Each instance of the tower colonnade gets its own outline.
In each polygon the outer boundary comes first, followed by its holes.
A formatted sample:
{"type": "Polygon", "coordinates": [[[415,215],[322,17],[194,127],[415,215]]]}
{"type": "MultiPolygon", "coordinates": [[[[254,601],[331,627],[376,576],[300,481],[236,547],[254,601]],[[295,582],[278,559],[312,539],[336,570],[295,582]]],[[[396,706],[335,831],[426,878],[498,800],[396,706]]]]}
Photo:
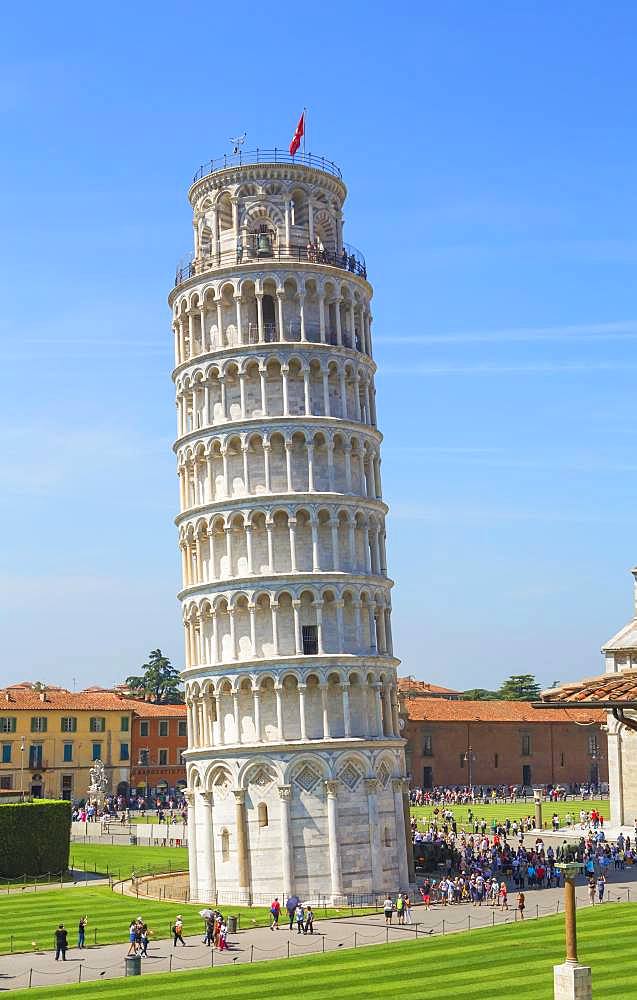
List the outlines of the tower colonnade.
{"type": "Polygon", "coordinates": [[[181,560],[188,736],[189,840],[191,898],[205,903],[225,896],[239,902],[285,893],[343,901],[348,895],[406,888],[414,873],[409,868],[404,749],[398,708],[385,528],[371,330],[371,288],[361,256],[349,252],[342,242],[344,186],[336,171],[319,169],[302,159],[284,163],[231,164],[196,179],[188,193],[193,210],[194,255],[169,298],[173,319],[180,512],[176,519],[181,560]]]}

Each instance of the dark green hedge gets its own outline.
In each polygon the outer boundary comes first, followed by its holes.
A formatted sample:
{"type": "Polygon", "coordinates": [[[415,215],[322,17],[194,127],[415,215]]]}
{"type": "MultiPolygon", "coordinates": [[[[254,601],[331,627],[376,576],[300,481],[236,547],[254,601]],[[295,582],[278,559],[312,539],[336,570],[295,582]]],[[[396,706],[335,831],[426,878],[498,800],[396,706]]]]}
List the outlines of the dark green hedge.
{"type": "Polygon", "coordinates": [[[71,803],[67,801],[36,800],[30,803],[0,804],[0,877],[13,878],[23,875],[37,875],[64,872],[68,869],[71,825],[71,803]]]}

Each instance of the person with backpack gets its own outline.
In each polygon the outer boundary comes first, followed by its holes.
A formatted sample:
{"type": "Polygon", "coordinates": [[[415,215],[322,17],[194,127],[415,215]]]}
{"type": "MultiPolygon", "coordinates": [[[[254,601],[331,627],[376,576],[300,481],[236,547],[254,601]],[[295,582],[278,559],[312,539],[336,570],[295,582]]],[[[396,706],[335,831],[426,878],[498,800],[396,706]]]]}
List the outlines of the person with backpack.
{"type": "Polygon", "coordinates": [[[383,905],[385,920],[386,924],[391,924],[394,907],[392,899],[388,896],[385,900],[383,905]]]}
{"type": "Polygon", "coordinates": [[[181,915],[178,915],[172,928],[173,938],[173,947],[176,947],[178,941],[180,941],[183,946],[187,946],[183,936],[183,923],[181,915]]]}
{"type": "Polygon", "coordinates": [[[270,908],[271,921],[270,926],[271,930],[279,930],[279,919],[281,907],[277,896],[273,901],[270,908]]]}
{"type": "Polygon", "coordinates": [[[78,949],[85,949],[85,931],[88,920],[88,916],[86,915],[81,917],[80,916],[78,927],[78,941],[77,945],[78,949]]]}
{"type": "Polygon", "coordinates": [[[68,945],[68,941],[67,932],[62,923],[61,922],[55,932],[55,947],[56,949],[55,960],[58,961],[61,955],[63,961],[66,961],[66,953],[68,945]]]}
{"type": "Polygon", "coordinates": [[[404,901],[402,893],[399,893],[397,899],[396,903],[397,921],[400,926],[404,923],[404,901]]]}
{"type": "Polygon", "coordinates": [[[306,917],[304,931],[305,934],[309,933],[313,935],[313,926],[314,916],[313,911],[311,905],[308,905],[306,912],[306,917]]]}
{"type": "Polygon", "coordinates": [[[299,934],[303,932],[304,923],[305,919],[305,912],[303,907],[301,903],[299,902],[296,908],[295,914],[295,918],[297,926],[297,933],[299,934]]]}

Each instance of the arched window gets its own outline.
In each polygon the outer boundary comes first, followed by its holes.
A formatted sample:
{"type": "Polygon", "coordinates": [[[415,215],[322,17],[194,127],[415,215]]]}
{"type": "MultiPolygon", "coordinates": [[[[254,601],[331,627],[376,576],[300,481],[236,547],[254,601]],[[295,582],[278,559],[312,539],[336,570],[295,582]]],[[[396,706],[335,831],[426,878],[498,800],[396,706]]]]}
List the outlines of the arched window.
{"type": "Polygon", "coordinates": [[[221,834],[221,844],[222,860],[225,862],[229,861],[230,857],[230,837],[228,829],[224,829],[221,834]]]}
{"type": "Polygon", "coordinates": [[[258,805],[258,821],[259,827],[266,827],[269,825],[268,812],[267,804],[263,802],[258,805]]]}

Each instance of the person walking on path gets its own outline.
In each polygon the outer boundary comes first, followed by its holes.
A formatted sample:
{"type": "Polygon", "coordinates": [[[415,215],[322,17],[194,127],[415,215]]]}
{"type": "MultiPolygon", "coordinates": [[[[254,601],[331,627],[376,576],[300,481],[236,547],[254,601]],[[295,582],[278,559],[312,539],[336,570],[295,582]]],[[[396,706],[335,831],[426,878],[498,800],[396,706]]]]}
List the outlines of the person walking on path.
{"type": "Polygon", "coordinates": [[[127,954],[128,956],[136,954],[136,945],[137,931],[136,920],[132,919],[130,923],[129,928],[129,949],[127,954]]]}
{"type": "Polygon", "coordinates": [[[524,918],[525,900],[525,896],[524,892],[519,892],[517,896],[517,909],[520,915],[520,919],[523,920],[524,918]]]}
{"type": "Polygon", "coordinates": [[[270,908],[271,919],[270,928],[272,930],[276,929],[278,932],[279,928],[279,919],[281,907],[277,896],[273,901],[270,908]]]}
{"type": "Polygon", "coordinates": [[[219,951],[229,950],[227,942],[227,924],[224,918],[222,918],[220,923],[219,932],[219,951]]]}
{"type": "Polygon", "coordinates": [[[385,921],[387,925],[392,923],[393,908],[393,903],[392,899],[388,896],[385,900],[383,905],[384,911],[385,921]]]}
{"type": "Polygon", "coordinates": [[[314,916],[313,911],[311,905],[307,905],[306,918],[304,930],[305,934],[309,933],[313,935],[313,924],[314,916]]]}
{"type": "Polygon", "coordinates": [[[295,915],[297,926],[297,933],[299,934],[303,932],[304,923],[305,919],[305,914],[304,909],[301,903],[299,902],[296,908],[295,915]]]}
{"type": "Polygon", "coordinates": [[[85,948],[85,931],[88,920],[88,916],[86,915],[81,917],[80,916],[78,927],[78,941],[77,946],[80,950],[85,948]]]}
{"type": "Polygon", "coordinates": [[[68,945],[67,932],[62,923],[61,922],[55,932],[55,945],[56,949],[55,960],[58,961],[61,955],[63,961],[66,961],[66,953],[68,945]]]}
{"type": "Polygon", "coordinates": [[[147,924],[143,923],[141,928],[140,935],[140,950],[139,954],[143,957],[148,957],[149,932],[147,924]]]}
{"type": "Polygon", "coordinates": [[[407,892],[404,896],[404,913],[405,923],[412,924],[411,900],[407,892]]]}
{"type": "Polygon", "coordinates": [[[286,908],[289,919],[289,930],[292,931],[294,924],[296,909],[297,906],[300,901],[298,896],[292,895],[286,900],[286,908]]]}
{"type": "Polygon", "coordinates": [[[598,878],[597,883],[597,888],[599,901],[600,905],[603,901],[606,881],[603,871],[598,878]]]}
{"type": "Polygon", "coordinates": [[[178,941],[180,941],[183,946],[186,946],[183,936],[183,923],[181,915],[178,915],[172,928],[173,932],[173,947],[176,947],[178,941]]]}
{"type": "Polygon", "coordinates": [[[588,889],[589,901],[591,905],[595,905],[596,895],[596,881],[594,877],[590,877],[588,881],[588,889]]]}
{"type": "Polygon", "coordinates": [[[399,925],[404,925],[404,901],[402,893],[399,893],[397,899],[396,903],[397,921],[399,925]]]}

